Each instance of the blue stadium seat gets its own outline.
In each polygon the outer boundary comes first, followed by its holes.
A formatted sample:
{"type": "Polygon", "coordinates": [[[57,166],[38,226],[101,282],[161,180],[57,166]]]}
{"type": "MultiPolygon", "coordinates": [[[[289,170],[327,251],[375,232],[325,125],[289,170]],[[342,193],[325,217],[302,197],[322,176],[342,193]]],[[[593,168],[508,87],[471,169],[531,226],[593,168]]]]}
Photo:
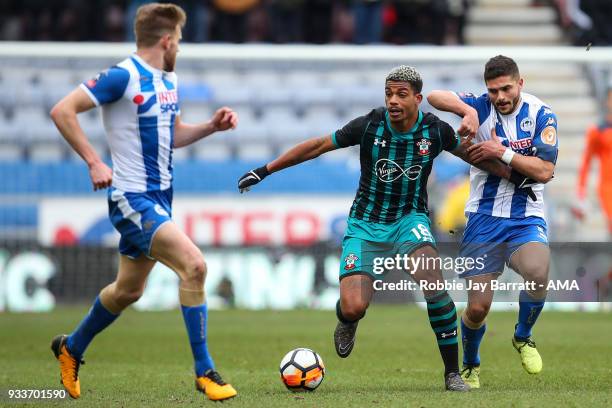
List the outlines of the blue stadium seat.
{"type": "Polygon", "coordinates": [[[262,109],[265,109],[271,106],[280,105],[286,106],[295,104],[295,95],[298,91],[292,88],[281,86],[276,86],[265,89],[257,89],[254,93],[252,102],[262,109]]]}
{"type": "Polygon", "coordinates": [[[30,145],[43,141],[52,143],[61,141],[63,138],[51,120],[46,120],[41,122],[31,122],[31,124],[25,125],[19,128],[21,129],[20,134],[27,140],[30,145]]]}
{"type": "Polygon", "coordinates": [[[0,161],[20,161],[24,159],[24,153],[25,149],[24,144],[17,141],[12,141],[4,140],[0,137],[0,161]]]}
{"type": "Polygon", "coordinates": [[[24,141],[20,131],[21,130],[17,123],[13,121],[9,121],[2,119],[0,122],[0,141],[12,141],[19,142],[24,141]]]}
{"type": "Polygon", "coordinates": [[[241,87],[236,83],[233,87],[223,87],[216,85],[212,85],[212,96],[211,101],[218,106],[222,106],[224,105],[231,106],[239,104],[250,104],[253,100],[254,90],[246,87],[241,87]]]}
{"type": "Polygon", "coordinates": [[[240,80],[235,80],[234,86],[239,86],[252,89],[272,89],[270,88],[284,86],[281,73],[273,69],[247,70],[240,80]]]}
{"type": "Polygon", "coordinates": [[[204,122],[209,120],[214,112],[210,103],[206,103],[190,102],[186,101],[180,103],[181,115],[181,120],[187,123],[199,123],[204,122]]]}
{"type": "MultiPolygon", "coordinates": [[[[266,159],[308,138],[331,133],[356,117],[367,114],[371,109],[384,104],[384,78],[395,64],[366,64],[361,70],[347,69],[346,65],[340,64],[312,68],[296,66],[290,68],[261,64],[254,68],[247,66],[213,66],[184,60],[179,83],[182,119],[186,122],[199,123],[210,119],[216,108],[227,104],[239,113],[239,129],[214,136],[191,147],[177,150],[173,158],[179,167],[194,160],[226,162],[236,159],[259,161],[266,159]]],[[[95,76],[101,67],[111,65],[116,61],[110,60],[105,64],[75,61],[71,66],[57,62],[53,67],[34,66],[8,70],[0,69],[0,82],[7,96],[0,104],[5,120],[0,121],[0,159],[7,161],[25,156],[34,161],[30,164],[38,168],[69,163],[80,165],[80,158],[70,151],[49,119],[48,111],[52,105],[81,82],[95,76]],[[19,83],[30,83],[24,92],[19,83]]],[[[450,68],[427,64],[417,66],[425,80],[424,93],[434,89],[466,90],[478,93],[484,90],[479,74],[481,67],[463,66],[450,68]]],[[[108,150],[99,109],[78,116],[83,128],[97,151],[108,159],[108,150]]],[[[352,149],[343,149],[324,157],[322,161],[339,162],[355,157],[352,149]]],[[[75,181],[72,170],[60,166],[55,170],[71,183],[75,181]]],[[[456,128],[461,120],[454,115],[435,112],[456,128]]],[[[30,188],[34,191],[41,186],[30,177],[30,188]]],[[[427,111],[433,111],[425,100],[421,107],[427,111]]],[[[88,191],[88,182],[80,186],[77,181],[76,191],[83,187],[88,191]]],[[[63,186],[51,187],[63,192],[63,186]]]]}
{"type": "Polygon", "coordinates": [[[16,109],[14,115],[12,119],[20,126],[25,127],[30,124],[43,122],[50,121],[49,115],[40,104],[35,106],[27,107],[20,107],[16,109]]]}
{"type": "Polygon", "coordinates": [[[317,87],[307,87],[301,88],[295,92],[295,98],[296,102],[299,106],[306,107],[313,105],[326,105],[331,106],[337,102],[338,95],[333,88],[319,86],[317,87]]]}
{"type": "Polygon", "coordinates": [[[231,159],[232,153],[230,144],[222,139],[228,135],[222,134],[218,135],[214,135],[200,141],[193,146],[193,155],[195,159],[207,161],[226,161],[231,159]]]}
{"type": "Polygon", "coordinates": [[[351,104],[364,105],[379,106],[384,105],[384,85],[377,86],[369,85],[347,88],[336,88],[335,93],[339,95],[345,95],[341,102],[345,104],[351,104]]]}
{"type": "Polygon", "coordinates": [[[263,111],[262,120],[266,125],[270,127],[278,125],[285,126],[290,126],[294,124],[298,119],[297,113],[293,107],[289,106],[276,106],[272,107],[269,107],[263,111]]]}
{"type": "Polygon", "coordinates": [[[305,113],[304,120],[314,135],[327,135],[338,129],[343,124],[335,109],[328,108],[321,106],[311,106],[305,113]]]}
{"type": "Polygon", "coordinates": [[[358,87],[363,86],[365,81],[364,74],[361,70],[341,69],[332,69],[325,75],[326,79],[326,85],[328,86],[343,87],[345,88],[350,87],[358,87]]]}
{"type": "Polygon", "coordinates": [[[34,204],[22,204],[14,205],[0,204],[0,232],[12,228],[20,228],[27,227],[32,228],[37,226],[38,222],[38,207],[34,204]]]}
{"type": "Polygon", "coordinates": [[[48,142],[38,141],[30,146],[28,151],[28,155],[30,160],[38,162],[51,163],[62,161],[66,157],[67,149],[63,146],[56,142],[48,142]]]}
{"type": "Polygon", "coordinates": [[[312,87],[317,88],[326,87],[326,75],[320,72],[304,70],[298,69],[300,70],[290,70],[285,76],[284,83],[287,88],[294,89],[299,92],[303,89],[312,87]]]}
{"type": "Polygon", "coordinates": [[[179,80],[178,90],[179,98],[181,104],[185,102],[191,102],[190,101],[198,103],[207,102],[211,102],[213,95],[213,89],[209,85],[202,82],[182,82],[179,80]]]}
{"type": "Polygon", "coordinates": [[[371,104],[355,105],[351,104],[348,108],[348,110],[342,110],[339,120],[341,124],[340,126],[344,126],[346,124],[350,121],[358,117],[363,116],[369,113],[373,109],[384,104],[384,101],[378,104],[371,104]]]}

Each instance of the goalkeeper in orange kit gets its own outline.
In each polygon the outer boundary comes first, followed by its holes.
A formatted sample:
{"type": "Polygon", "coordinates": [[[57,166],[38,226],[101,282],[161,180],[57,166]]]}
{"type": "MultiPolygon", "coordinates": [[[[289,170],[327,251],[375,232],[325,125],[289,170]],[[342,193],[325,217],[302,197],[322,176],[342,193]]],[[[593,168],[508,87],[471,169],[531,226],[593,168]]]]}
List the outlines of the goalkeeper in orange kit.
{"type": "Polygon", "coordinates": [[[607,96],[607,107],[606,114],[602,123],[597,126],[593,126],[588,129],[586,136],[586,144],[580,169],[577,193],[580,205],[572,210],[579,219],[583,219],[585,215],[585,209],[586,189],[591,162],[594,157],[599,159],[600,163],[600,174],[598,186],[598,191],[601,207],[608,221],[608,231],[612,238],[612,179],[609,177],[612,173],[612,84],[610,84],[607,96]]]}

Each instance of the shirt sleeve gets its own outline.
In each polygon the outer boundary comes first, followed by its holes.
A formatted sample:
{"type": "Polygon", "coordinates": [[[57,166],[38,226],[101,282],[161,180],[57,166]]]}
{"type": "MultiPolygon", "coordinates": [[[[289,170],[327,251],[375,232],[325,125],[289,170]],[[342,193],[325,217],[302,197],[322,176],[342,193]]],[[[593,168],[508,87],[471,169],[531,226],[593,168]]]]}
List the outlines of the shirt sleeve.
{"type": "Polygon", "coordinates": [[[332,133],[332,140],[335,146],[339,148],[347,147],[359,144],[364,133],[369,123],[367,116],[361,116],[355,119],[354,119],[340,129],[332,133]]]}
{"type": "Polygon", "coordinates": [[[547,107],[543,107],[538,113],[536,123],[536,127],[533,140],[533,145],[535,149],[535,156],[543,160],[551,162],[555,165],[558,154],[557,120],[556,115],[547,107]]]}
{"type": "Polygon", "coordinates": [[[450,152],[454,150],[459,146],[460,142],[460,137],[455,131],[449,124],[445,122],[441,122],[440,132],[441,144],[441,149],[445,150],[450,152]]]}
{"type": "Polygon", "coordinates": [[[491,103],[489,99],[487,93],[477,97],[474,93],[461,92],[457,92],[456,94],[460,99],[462,101],[472,107],[477,111],[479,120],[479,124],[482,124],[489,117],[491,110],[491,103]]]}
{"type": "Polygon", "coordinates": [[[129,72],[125,69],[115,66],[114,66],[100,73],[94,78],[84,82],[80,86],[88,95],[97,106],[114,102],[121,98],[125,92],[129,81],[129,72]]]}

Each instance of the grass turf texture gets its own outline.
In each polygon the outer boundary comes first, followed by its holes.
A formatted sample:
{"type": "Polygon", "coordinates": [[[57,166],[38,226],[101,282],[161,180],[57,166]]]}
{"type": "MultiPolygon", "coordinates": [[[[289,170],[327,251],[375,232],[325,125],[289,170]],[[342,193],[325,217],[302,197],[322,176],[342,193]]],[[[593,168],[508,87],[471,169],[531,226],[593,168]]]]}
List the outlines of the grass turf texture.
{"type": "MultiPolygon", "coordinates": [[[[209,344],[218,369],[239,391],[238,397],[223,404],[228,407],[250,407],[293,406],[298,407],[413,406],[417,407],[496,406],[534,407],[581,406],[612,406],[612,325],[611,314],[544,312],[534,332],[544,363],[544,370],[539,376],[530,376],[523,371],[518,353],[513,349],[510,340],[516,317],[514,312],[492,312],[481,352],[482,360],[481,389],[465,394],[443,392],[442,364],[425,311],[412,307],[374,305],[360,324],[355,348],[350,358],[342,360],[335,355],[332,337],[336,317],[332,311],[226,311],[210,313],[209,344]],[[319,389],[312,393],[295,394],[285,389],[279,378],[278,365],[285,352],[297,347],[310,347],[322,355],[328,373],[319,389]]],[[[85,357],[87,364],[81,368],[82,398],[77,401],[36,402],[31,404],[65,406],[73,404],[85,407],[131,406],[200,406],[211,403],[194,390],[191,355],[180,311],[143,313],[127,310],[119,320],[94,340],[85,357]]],[[[0,388],[4,394],[0,399],[0,406],[7,406],[6,389],[56,389],[60,387],[58,365],[49,348],[50,339],[56,334],[71,330],[86,312],[86,308],[60,308],[49,314],[0,314],[0,388]]],[[[28,405],[22,402],[14,405],[22,407],[28,405]]]]}

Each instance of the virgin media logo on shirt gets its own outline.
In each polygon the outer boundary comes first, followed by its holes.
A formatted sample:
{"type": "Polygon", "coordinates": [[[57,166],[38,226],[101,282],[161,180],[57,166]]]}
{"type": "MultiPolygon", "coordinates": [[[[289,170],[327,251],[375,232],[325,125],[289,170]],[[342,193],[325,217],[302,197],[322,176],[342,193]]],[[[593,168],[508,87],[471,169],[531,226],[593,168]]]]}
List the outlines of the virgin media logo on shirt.
{"type": "Polygon", "coordinates": [[[375,165],[378,178],[381,182],[389,183],[399,179],[403,176],[405,176],[410,180],[416,180],[419,176],[423,166],[418,165],[414,165],[406,169],[404,169],[394,161],[389,159],[379,159],[375,165]]]}

